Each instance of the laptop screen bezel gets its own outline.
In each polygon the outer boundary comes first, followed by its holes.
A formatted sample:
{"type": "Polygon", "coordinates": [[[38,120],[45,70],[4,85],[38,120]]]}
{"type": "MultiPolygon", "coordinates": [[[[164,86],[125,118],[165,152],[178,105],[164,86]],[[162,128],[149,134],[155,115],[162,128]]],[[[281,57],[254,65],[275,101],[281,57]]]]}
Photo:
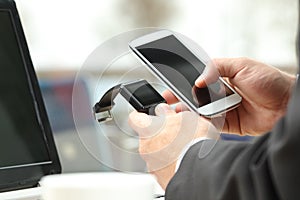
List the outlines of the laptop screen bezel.
{"type": "Polygon", "coordinates": [[[14,168],[2,169],[0,171],[0,192],[15,190],[15,189],[28,188],[36,186],[41,178],[46,175],[53,174],[61,173],[61,167],[53,136],[48,117],[46,111],[41,93],[36,74],[34,70],[29,51],[21,23],[16,6],[14,1],[10,0],[0,0],[0,11],[6,11],[10,14],[15,33],[21,54],[22,54],[23,62],[27,74],[26,75],[32,90],[31,92],[33,99],[36,103],[37,113],[41,123],[40,123],[46,142],[48,145],[49,155],[52,162],[48,164],[35,165],[29,166],[19,166],[14,168]]]}

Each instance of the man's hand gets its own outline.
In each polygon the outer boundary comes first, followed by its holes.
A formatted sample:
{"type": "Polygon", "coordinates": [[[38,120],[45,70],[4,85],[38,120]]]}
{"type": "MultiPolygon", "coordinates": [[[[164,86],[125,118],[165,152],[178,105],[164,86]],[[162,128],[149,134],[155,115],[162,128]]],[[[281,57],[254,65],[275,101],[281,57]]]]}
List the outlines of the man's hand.
{"type": "Polygon", "coordinates": [[[218,132],[210,122],[194,113],[189,111],[177,113],[166,104],[161,104],[156,107],[156,116],[150,116],[143,113],[139,113],[135,111],[130,114],[129,119],[129,124],[139,135],[140,141],[139,150],[140,154],[147,164],[148,170],[156,176],[163,189],[165,189],[170,180],[174,176],[176,162],[183,148],[191,141],[195,138],[201,137],[205,137],[209,134],[210,135],[218,136],[218,132]]]}
{"type": "MultiPolygon", "coordinates": [[[[295,81],[295,76],[290,75],[279,70],[271,66],[246,58],[228,58],[224,59],[215,59],[214,62],[215,67],[207,67],[203,74],[196,80],[195,85],[198,87],[204,87],[208,84],[213,82],[217,79],[219,75],[225,78],[228,82],[242,97],[242,103],[238,108],[226,113],[225,124],[223,128],[223,132],[242,134],[258,135],[269,131],[273,127],[277,120],[285,114],[287,106],[295,81]]],[[[162,94],[169,104],[177,102],[176,98],[170,91],[166,91],[162,94]]],[[[177,110],[180,111],[183,107],[178,107],[177,110]]]]}

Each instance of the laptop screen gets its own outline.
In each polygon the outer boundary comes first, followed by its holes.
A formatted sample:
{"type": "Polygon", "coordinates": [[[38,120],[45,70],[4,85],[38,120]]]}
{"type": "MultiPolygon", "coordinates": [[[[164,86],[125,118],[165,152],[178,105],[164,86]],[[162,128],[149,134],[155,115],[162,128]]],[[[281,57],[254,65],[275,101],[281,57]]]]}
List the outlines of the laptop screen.
{"type": "Polygon", "coordinates": [[[0,11],[0,22],[1,26],[0,33],[0,111],[0,144],[1,148],[0,155],[0,169],[5,168],[9,168],[19,166],[31,165],[51,162],[45,139],[42,133],[38,113],[37,113],[32,94],[32,89],[28,82],[21,53],[19,47],[17,39],[9,12],[0,11]]]}
{"type": "Polygon", "coordinates": [[[42,98],[35,72],[34,71],[23,31],[16,7],[14,2],[10,0],[0,0],[0,96],[0,192],[36,186],[41,177],[49,174],[60,173],[61,169],[51,129],[42,98]]]}

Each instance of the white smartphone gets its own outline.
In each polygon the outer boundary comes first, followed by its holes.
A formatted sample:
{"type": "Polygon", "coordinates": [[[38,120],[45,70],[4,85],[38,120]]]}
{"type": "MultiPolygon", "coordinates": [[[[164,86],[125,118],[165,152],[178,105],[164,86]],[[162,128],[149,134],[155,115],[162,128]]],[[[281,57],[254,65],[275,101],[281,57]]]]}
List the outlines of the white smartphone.
{"type": "Polygon", "coordinates": [[[240,104],[242,97],[220,77],[214,82],[209,84],[204,88],[198,88],[194,85],[195,81],[203,72],[207,64],[207,59],[204,52],[194,51],[178,36],[173,32],[166,30],[162,30],[142,36],[130,42],[129,47],[146,66],[160,79],[166,84],[176,97],[186,104],[188,108],[203,116],[212,117],[219,115],[235,108],[240,104]]]}

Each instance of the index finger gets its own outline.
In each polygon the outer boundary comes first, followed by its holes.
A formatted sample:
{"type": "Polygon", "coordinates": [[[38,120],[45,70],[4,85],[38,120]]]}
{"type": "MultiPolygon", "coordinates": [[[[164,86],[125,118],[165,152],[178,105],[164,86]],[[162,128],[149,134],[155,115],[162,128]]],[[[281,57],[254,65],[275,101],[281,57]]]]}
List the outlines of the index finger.
{"type": "Polygon", "coordinates": [[[179,102],[179,101],[175,95],[169,90],[165,90],[162,94],[163,98],[166,100],[168,104],[173,104],[179,102]]]}

